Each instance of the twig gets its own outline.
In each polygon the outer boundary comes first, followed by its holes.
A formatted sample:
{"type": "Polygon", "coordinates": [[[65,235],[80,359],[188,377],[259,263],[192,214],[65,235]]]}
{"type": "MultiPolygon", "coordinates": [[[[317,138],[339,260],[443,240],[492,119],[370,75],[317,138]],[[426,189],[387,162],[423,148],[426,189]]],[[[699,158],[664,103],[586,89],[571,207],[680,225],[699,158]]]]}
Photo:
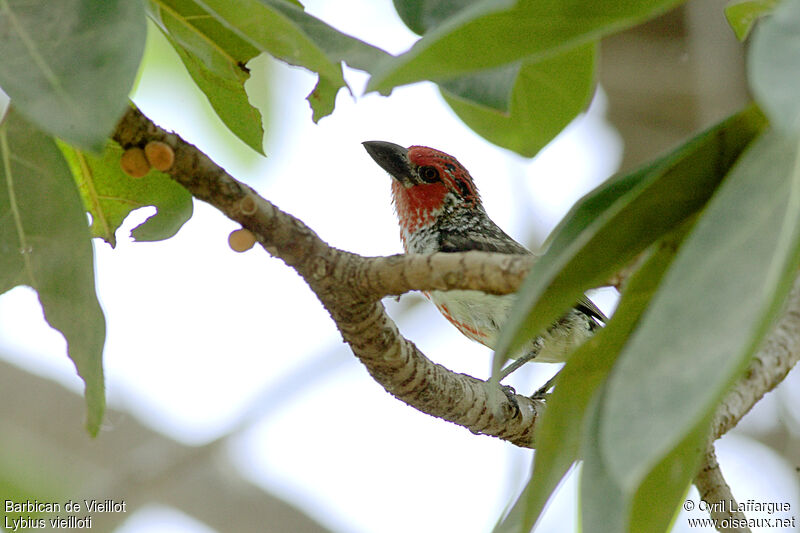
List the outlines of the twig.
{"type": "Polygon", "coordinates": [[[712,443],[708,448],[701,468],[695,478],[694,483],[698,490],[701,500],[705,501],[711,518],[716,522],[718,531],[730,531],[742,533],[750,533],[749,526],[739,527],[740,524],[746,524],[746,517],[739,509],[731,490],[724,478],[720,469],[712,443]],[[728,527],[724,527],[727,523],[728,527]]]}

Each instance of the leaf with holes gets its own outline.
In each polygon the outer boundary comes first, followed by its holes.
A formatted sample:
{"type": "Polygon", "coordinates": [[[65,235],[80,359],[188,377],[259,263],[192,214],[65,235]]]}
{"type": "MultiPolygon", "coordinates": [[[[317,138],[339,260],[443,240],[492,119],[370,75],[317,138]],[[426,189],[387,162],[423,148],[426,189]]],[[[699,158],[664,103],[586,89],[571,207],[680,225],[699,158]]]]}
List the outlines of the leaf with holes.
{"type": "Polygon", "coordinates": [[[116,243],[115,233],[130,212],[144,206],[156,206],[157,212],[131,231],[132,235],[138,241],[162,240],[173,236],[192,215],[193,205],[190,193],[163,173],[153,170],[142,178],[134,179],[123,172],[120,166],[120,160],[123,150],[116,142],[109,141],[101,158],[73,148],[63,143],[59,143],[81,193],[86,209],[92,215],[91,236],[102,238],[113,247],[116,243]]]}

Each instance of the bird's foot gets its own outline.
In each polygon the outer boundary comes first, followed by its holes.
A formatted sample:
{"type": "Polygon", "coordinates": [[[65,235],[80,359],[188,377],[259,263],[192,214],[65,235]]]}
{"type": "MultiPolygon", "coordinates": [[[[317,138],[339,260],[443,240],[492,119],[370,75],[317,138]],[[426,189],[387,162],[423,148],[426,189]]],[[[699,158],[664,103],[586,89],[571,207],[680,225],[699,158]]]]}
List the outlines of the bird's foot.
{"type": "Polygon", "coordinates": [[[548,381],[529,397],[534,400],[544,400],[549,396],[549,392],[551,388],[552,389],[558,374],[557,372],[555,375],[551,377],[548,381]]]}
{"type": "Polygon", "coordinates": [[[491,384],[491,382],[485,382],[485,386],[489,387],[489,405],[495,416],[504,420],[508,420],[517,416],[520,412],[519,404],[516,398],[516,392],[514,388],[510,386],[499,384],[491,384]]]}

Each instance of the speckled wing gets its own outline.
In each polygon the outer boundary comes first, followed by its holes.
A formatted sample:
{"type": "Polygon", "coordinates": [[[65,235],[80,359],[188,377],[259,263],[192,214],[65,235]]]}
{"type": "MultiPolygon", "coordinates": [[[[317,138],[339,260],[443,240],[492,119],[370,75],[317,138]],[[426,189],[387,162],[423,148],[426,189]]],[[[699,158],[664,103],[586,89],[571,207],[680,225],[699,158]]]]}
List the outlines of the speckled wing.
{"type": "Polygon", "coordinates": [[[475,250],[479,251],[509,254],[531,254],[531,252],[514,240],[498,227],[495,226],[491,228],[481,227],[479,231],[473,231],[462,234],[451,232],[440,232],[439,243],[439,249],[444,252],[462,252],[475,250]]]}
{"type": "MultiPolygon", "coordinates": [[[[453,233],[441,234],[440,241],[440,250],[444,252],[462,252],[475,250],[479,251],[509,254],[533,254],[530,251],[514,240],[496,225],[494,228],[484,228],[479,232],[472,232],[460,235],[453,233]]],[[[585,294],[576,303],[575,308],[590,317],[602,323],[606,323],[608,319],[604,314],[585,294]]]]}

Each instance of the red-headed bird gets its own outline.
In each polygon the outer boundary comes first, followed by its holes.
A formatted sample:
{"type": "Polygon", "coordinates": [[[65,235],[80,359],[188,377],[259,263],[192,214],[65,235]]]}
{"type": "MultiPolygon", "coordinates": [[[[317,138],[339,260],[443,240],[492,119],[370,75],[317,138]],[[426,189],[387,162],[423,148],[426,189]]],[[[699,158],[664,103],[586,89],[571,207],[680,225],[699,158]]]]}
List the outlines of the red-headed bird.
{"type": "MultiPolygon", "coordinates": [[[[491,220],[484,209],[476,187],[468,171],[453,157],[440,151],[422,146],[404,147],[384,141],[369,141],[363,143],[368,153],[392,178],[392,194],[394,207],[399,221],[402,242],[406,253],[462,252],[474,250],[510,254],[532,254],[528,250],[509,236],[491,220]]],[[[432,291],[426,294],[444,316],[466,336],[490,348],[494,349],[500,330],[513,306],[515,295],[494,295],[472,290],[432,291]]],[[[563,362],[572,350],[588,338],[606,319],[602,312],[585,296],[561,318],[517,353],[509,355],[522,361],[563,362]]]]}

